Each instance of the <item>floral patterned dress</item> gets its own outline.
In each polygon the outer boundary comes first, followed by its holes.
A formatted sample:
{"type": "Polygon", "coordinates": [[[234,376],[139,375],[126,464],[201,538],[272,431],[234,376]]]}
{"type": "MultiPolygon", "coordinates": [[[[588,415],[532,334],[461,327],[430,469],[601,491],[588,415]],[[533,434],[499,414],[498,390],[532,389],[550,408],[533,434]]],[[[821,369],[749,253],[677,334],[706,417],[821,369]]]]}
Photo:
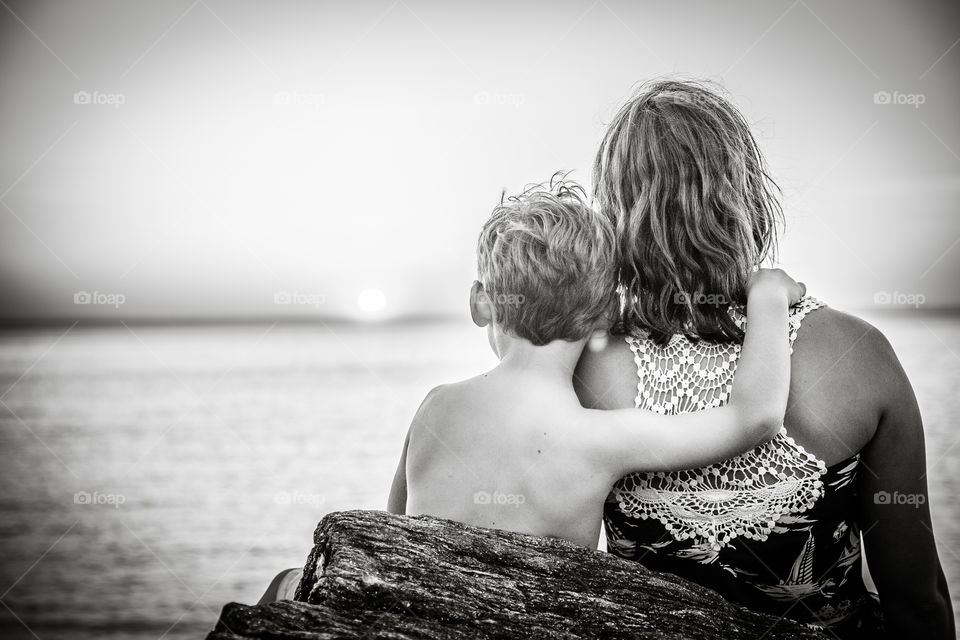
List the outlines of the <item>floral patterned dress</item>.
{"type": "MultiPolygon", "coordinates": [[[[751,609],[819,625],[841,638],[883,638],[882,623],[877,595],[868,592],[861,577],[860,533],[856,520],[856,480],[860,465],[859,453],[828,468],[822,461],[802,448],[782,428],[774,439],[740,456],[703,468],[683,471],[630,474],[617,482],[606,503],[604,517],[609,551],[654,570],[671,572],[702,584],[751,609]]],[[[636,406],[663,414],[677,414],[719,406],[727,403],[741,346],[737,344],[706,344],[675,335],[666,346],[657,346],[644,333],[625,338],[635,356],[639,379],[636,406]]],[[[808,295],[790,311],[791,349],[805,314],[824,305],[808,295]]],[[[730,310],[739,326],[747,324],[741,309],[730,310]]]]}

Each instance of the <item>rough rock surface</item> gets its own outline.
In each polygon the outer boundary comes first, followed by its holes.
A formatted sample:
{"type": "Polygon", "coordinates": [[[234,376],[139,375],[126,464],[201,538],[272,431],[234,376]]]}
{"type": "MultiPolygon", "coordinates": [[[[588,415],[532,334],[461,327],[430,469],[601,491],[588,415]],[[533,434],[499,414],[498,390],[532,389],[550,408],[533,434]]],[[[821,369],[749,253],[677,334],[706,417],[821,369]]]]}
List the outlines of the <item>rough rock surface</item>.
{"type": "Polygon", "coordinates": [[[625,638],[823,639],[826,635],[807,626],[748,610],[726,601],[713,591],[672,575],[651,572],[638,564],[557,540],[478,528],[425,516],[407,517],[372,510],[329,513],[318,525],[296,600],[256,606],[228,603],[208,640],[235,640],[241,638],[307,639],[362,638],[406,639],[421,638],[548,638],[552,639],[625,638]]]}

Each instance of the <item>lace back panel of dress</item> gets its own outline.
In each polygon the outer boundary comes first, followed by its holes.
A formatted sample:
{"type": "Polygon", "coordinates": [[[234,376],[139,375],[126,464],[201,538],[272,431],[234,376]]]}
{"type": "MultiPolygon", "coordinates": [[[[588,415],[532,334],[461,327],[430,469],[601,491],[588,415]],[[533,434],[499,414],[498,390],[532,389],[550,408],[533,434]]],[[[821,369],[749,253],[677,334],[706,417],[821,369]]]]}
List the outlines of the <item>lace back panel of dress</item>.
{"type": "MultiPolygon", "coordinates": [[[[656,518],[678,540],[692,539],[718,550],[738,536],[764,541],[783,514],[799,514],[811,508],[824,491],[820,477],[827,471],[824,463],[795,443],[782,428],[774,439],[740,456],[703,468],[682,471],[630,474],[614,486],[613,495],[624,514],[639,518],[656,518]]],[[[724,405],[728,400],[741,347],[737,344],[712,344],[691,341],[683,336],[676,336],[663,348],[643,336],[627,338],[638,368],[639,381],[636,407],[664,414],[678,414],[724,405]]],[[[791,350],[804,314],[825,305],[811,297],[806,297],[791,310],[789,325],[791,350]]],[[[747,325],[741,311],[731,310],[740,327],[747,325]]]]}

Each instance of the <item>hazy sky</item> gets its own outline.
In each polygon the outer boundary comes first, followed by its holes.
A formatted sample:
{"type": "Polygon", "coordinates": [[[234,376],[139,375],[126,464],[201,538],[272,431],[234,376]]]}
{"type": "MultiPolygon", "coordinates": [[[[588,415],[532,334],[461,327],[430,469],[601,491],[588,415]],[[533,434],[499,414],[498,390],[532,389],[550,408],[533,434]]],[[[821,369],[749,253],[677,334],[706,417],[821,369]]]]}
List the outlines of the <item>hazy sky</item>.
{"type": "Polygon", "coordinates": [[[515,190],[565,168],[584,181],[605,124],[636,82],[671,74],[720,81],[754,125],[785,194],[787,224],[781,262],[815,294],[837,307],[863,308],[884,292],[905,305],[922,296],[926,306],[960,305],[960,119],[960,10],[955,2],[645,2],[455,3],[418,0],[324,3],[194,1],[160,2],[4,2],[0,12],[0,318],[327,315],[462,313],[474,269],[475,237],[502,189],[515,190]],[[90,305],[73,303],[80,291],[99,294],[90,305]]]}

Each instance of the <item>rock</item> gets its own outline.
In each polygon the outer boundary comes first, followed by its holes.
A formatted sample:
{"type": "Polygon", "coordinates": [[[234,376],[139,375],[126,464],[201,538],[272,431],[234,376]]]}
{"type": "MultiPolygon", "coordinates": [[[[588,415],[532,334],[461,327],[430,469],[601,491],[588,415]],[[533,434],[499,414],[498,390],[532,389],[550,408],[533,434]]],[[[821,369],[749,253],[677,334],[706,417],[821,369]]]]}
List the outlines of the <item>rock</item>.
{"type": "Polygon", "coordinates": [[[723,638],[728,640],[825,639],[825,633],[789,620],[754,612],[729,602],[711,590],[675,576],[648,571],[640,564],[558,540],[479,528],[425,516],[409,517],[368,510],[330,513],[318,525],[296,599],[255,606],[229,603],[208,640],[234,640],[242,638],[305,639],[362,638],[404,639],[521,638],[566,639],[608,638],[655,639],[723,638]]]}

